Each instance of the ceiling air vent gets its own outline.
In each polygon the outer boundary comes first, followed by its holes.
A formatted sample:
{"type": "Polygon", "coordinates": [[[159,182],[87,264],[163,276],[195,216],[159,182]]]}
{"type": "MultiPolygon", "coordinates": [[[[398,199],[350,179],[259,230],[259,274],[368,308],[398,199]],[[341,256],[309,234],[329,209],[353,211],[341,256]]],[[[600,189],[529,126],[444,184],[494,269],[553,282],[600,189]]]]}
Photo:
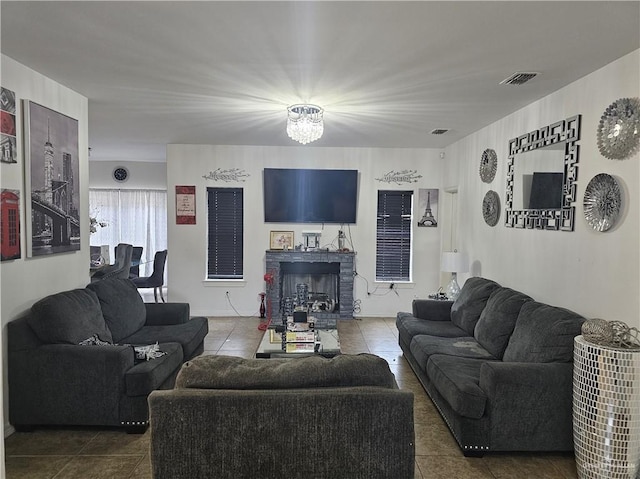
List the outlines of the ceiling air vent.
{"type": "Polygon", "coordinates": [[[445,133],[449,131],[448,129],[435,129],[431,131],[431,134],[436,135],[440,135],[445,133]]]}
{"type": "Polygon", "coordinates": [[[521,85],[525,83],[533,78],[539,74],[536,72],[515,72],[507,78],[500,82],[501,85],[505,84],[514,85],[521,85]]]}

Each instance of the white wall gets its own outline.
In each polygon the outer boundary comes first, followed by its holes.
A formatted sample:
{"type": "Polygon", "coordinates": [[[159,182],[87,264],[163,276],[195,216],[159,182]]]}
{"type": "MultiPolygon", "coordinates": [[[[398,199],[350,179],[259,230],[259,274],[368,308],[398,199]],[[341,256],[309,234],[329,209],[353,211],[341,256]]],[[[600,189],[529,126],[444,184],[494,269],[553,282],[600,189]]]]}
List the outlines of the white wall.
{"type": "MultiPolygon", "coordinates": [[[[387,283],[375,284],[375,246],[377,189],[414,189],[417,201],[418,188],[440,188],[443,161],[437,150],[297,147],[258,147],[191,145],[169,145],[167,151],[168,206],[168,265],[170,272],[168,283],[170,301],[189,301],[192,313],[212,316],[235,315],[232,306],[243,315],[257,314],[259,306],[259,293],[264,291],[265,252],[269,247],[269,230],[294,230],[295,243],[302,243],[302,230],[319,230],[322,225],[283,224],[265,224],[263,214],[262,169],[268,167],[358,169],[359,173],[359,199],[356,225],[351,225],[350,232],[356,253],[356,269],[361,278],[356,278],[354,298],[361,300],[361,311],[356,316],[394,316],[399,309],[407,310],[415,296],[424,297],[439,287],[439,261],[441,228],[414,228],[413,284],[397,284],[398,295],[391,291],[387,283]],[[206,281],[206,187],[240,186],[244,188],[245,233],[244,256],[244,281],[222,282],[206,281]],[[197,225],[175,225],[175,185],[196,185],[197,225]],[[202,177],[217,168],[225,169],[240,168],[250,175],[244,182],[227,183],[208,180],[202,177]],[[376,181],[391,170],[399,171],[404,169],[415,170],[422,176],[417,183],[398,185],[376,181]],[[375,293],[367,296],[367,284],[363,278],[367,279],[370,293],[380,286],[375,293]],[[231,306],[224,295],[228,290],[230,295],[231,306]]],[[[321,238],[321,245],[328,245],[337,238],[338,225],[326,225],[321,238]]],[[[424,212],[416,211],[414,225],[424,212]]]]}
{"type": "MultiPolygon", "coordinates": [[[[49,294],[78,287],[84,287],[89,281],[88,169],[87,164],[88,138],[88,102],[86,98],[3,55],[2,56],[2,86],[16,93],[16,102],[26,99],[33,101],[78,120],[79,130],[79,171],[80,193],[81,243],[80,251],[27,259],[26,250],[25,202],[30,195],[24,190],[24,157],[22,146],[19,146],[18,164],[0,164],[0,187],[20,190],[21,202],[21,244],[22,258],[0,263],[0,275],[1,295],[0,318],[2,326],[3,396],[4,428],[7,434],[13,430],[8,424],[8,395],[6,361],[6,323],[24,314],[34,302],[49,294]]],[[[17,106],[17,145],[23,145],[23,133],[21,109],[17,106]]]]}
{"type": "Polygon", "coordinates": [[[605,159],[597,148],[596,131],[601,114],[614,101],[621,98],[640,96],[640,49],[458,142],[446,149],[446,157],[456,162],[446,174],[445,184],[459,183],[459,237],[463,249],[468,253],[473,264],[471,275],[491,278],[505,286],[520,290],[540,301],[569,308],[586,316],[623,321],[631,326],[640,327],[639,291],[640,241],[639,154],[622,161],[605,159]],[[483,220],[481,205],[486,192],[491,189],[499,193],[504,208],[509,139],[577,114],[582,116],[575,227],[575,232],[529,230],[504,227],[504,210],[496,227],[489,227],[483,220]],[[625,191],[623,214],[616,226],[608,232],[600,233],[589,227],[584,218],[582,202],[587,184],[598,173],[610,173],[621,182],[625,191]],[[499,159],[496,177],[491,184],[482,183],[479,176],[480,155],[487,148],[494,148],[499,159]]]}
{"type": "Polygon", "coordinates": [[[166,162],[140,162],[122,161],[118,162],[101,160],[95,161],[90,159],[89,164],[89,187],[103,189],[141,189],[164,190],[167,188],[166,168],[166,162]],[[129,172],[129,178],[124,182],[118,182],[113,179],[112,173],[116,167],[125,167],[129,172]]]}

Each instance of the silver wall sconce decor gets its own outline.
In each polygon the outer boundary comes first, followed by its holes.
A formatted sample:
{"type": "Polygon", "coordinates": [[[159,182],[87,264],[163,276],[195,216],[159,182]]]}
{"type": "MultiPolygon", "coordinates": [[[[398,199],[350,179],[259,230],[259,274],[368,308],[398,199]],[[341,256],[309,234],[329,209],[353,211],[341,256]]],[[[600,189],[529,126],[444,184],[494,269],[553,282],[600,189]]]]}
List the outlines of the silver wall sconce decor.
{"type": "Polygon", "coordinates": [[[498,222],[500,215],[500,201],[498,193],[490,189],[485,195],[482,206],[483,217],[486,223],[490,226],[495,226],[498,222]]]}
{"type": "Polygon", "coordinates": [[[629,158],[637,151],[640,144],[640,99],[636,98],[622,98],[615,101],[609,105],[602,115],[597,130],[597,143],[601,154],[608,159],[620,160],[629,158]]]}
{"type": "Polygon", "coordinates": [[[593,177],[586,187],[583,203],[584,211],[584,215],[587,222],[594,230],[602,232],[608,230],[616,224],[621,209],[622,197],[620,186],[613,176],[602,173],[593,177]]]}
{"type": "Polygon", "coordinates": [[[497,168],[497,155],[494,149],[487,149],[482,153],[480,165],[480,169],[479,173],[482,181],[486,183],[491,183],[495,177],[497,168]]]}

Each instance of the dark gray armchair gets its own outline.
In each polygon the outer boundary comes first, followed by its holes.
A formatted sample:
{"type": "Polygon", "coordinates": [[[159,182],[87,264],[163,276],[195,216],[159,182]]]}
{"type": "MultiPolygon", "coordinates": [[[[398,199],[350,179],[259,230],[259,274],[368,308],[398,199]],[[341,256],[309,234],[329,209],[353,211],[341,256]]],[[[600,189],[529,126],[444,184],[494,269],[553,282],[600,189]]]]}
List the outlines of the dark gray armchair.
{"type": "Polygon", "coordinates": [[[113,264],[102,267],[92,275],[91,280],[93,282],[109,278],[129,278],[129,274],[131,265],[133,250],[133,246],[129,244],[121,243],[115,248],[115,260],[113,264]]]}

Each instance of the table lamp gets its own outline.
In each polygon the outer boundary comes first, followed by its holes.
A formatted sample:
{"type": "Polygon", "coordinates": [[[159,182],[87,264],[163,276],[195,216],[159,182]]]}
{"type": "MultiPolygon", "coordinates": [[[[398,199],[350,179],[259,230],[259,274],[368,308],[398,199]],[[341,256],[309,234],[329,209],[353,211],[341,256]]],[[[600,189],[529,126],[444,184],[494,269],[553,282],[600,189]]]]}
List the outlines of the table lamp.
{"type": "Polygon", "coordinates": [[[455,250],[452,252],[443,252],[441,260],[441,272],[451,272],[452,274],[451,279],[446,290],[447,297],[451,300],[455,301],[460,293],[460,288],[457,282],[457,273],[468,272],[468,258],[466,254],[455,250]]]}

